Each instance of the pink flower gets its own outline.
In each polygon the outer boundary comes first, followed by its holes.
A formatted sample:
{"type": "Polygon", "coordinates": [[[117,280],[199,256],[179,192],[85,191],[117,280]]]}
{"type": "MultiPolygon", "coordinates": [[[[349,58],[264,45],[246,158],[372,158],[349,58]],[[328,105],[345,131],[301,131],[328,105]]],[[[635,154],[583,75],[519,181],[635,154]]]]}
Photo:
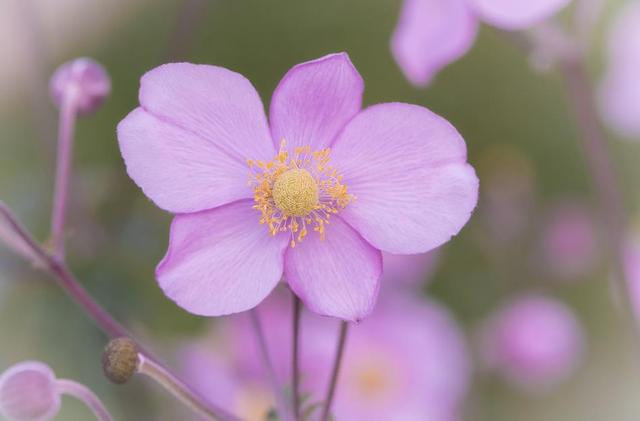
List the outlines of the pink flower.
{"type": "MultiPolygon", "coordinates": [[[[459,418],[470,380],[470,370],[466,346],[462,333],[450,314],[440,306],[431,302],[422,302],[393,295],[386,297],[371,316],[350,331],[333,412],[337,420],[407,420],[453,421],[459,418]]],[[[219,331],[213,346],[192,348],[183,357],[186,377],[200,387],[199,392],[212,399],[224,396],[231,390],[228,402],[237,402],[235,409],[250,419],[263,419],[266,408],[273,407],[273,400],[255,344],[255,340],[244,327],[244,317],[231,320],[221,336],[219,331]],[[228,364],[228,356],[235,360],[235,364],[228,364]],[[256,399],[246,399],[253,392],[256,399]]],[[[335,321],[304,312],[302,322],[300,359],[301,367],[301,393],[308,396],[306,406],[321,401],[325,393],[338,330],[335,321]]],[[[259,307],[265,326],[269,326],[268,345],[282,385],[287,386],[291,377],[291,349],[290,312],[282,294],[274,294],[259,307]]]]}
{"type": "Polygon", "coordinates": [[[147,73],[141,80],[140,105],[118,125],[119,144],[130,176],[158,206],[175,214],[168,252],[157,268],[157,279],[165,294],[191,313],[203,315],[225,315],[256,307],[284,276],[290,287],[313,312],[358,321],[373,310],[382,269],[381,250],[401,254],[424,253],[447,241],[465,225],[477,201],[478,180],[472,167],[467,164],[465,142],[448,122],[423,107],[399,103],[380,104],[361,110],[363,81],[344,52],[299,64],[286,74],[273,94],[268,125],[260,98],[250,82],[241,75],[220,67],[179,63],[163,65],[147,73]]]}
{"type": "Polygon", "coordinates": [[[46,421],[51,420],[58,414],[61,404],[61,398],[57,387],[55,374],[47,365],[34,361],[25,361],[9,368],[0,377],[0,414],[9,420],[16,421],[46,421]]]}
{"type": "Polygon", "coordinates": [[[631,1],[621,10],[612,25],[608,45],[608,66],[600,87],[600,106],[603,117],[610,127],[625,137],[634,138],[640,138],[640,120],[638,111],[640,107],[640,84],[637,79],[640,72],[640,1],[631,1]]]}
{"type": "Polygon", "coordinates": [[[479,20],[505,30],[520,30],[527,29],[550,17],[568,4],[570,0],[536,0],[524,1],[502,0],[405,0],[396,29],[392,37],[391,48],[396,61],[410,82],[418,86],[426,86],[441,69],[465,55],[475,41],[479,20]]]}
{"type": "Polygon", "coordinates": [[[637,323],[640,322],[640,236],[638,233],[634,233],[627,241],[624,250],[624,273],[629,291],[629,299],[631,302],[633,312],[637,323]]]}
{"type": "Polygon", "coordinates": [[[598,240],[594,220],[588,209],[583,204],[572,202],[566,202],[555,205],[546,219],[542,232],[540,248],[542,268],[551,275],[560,280],[575,280],[585,277],[594,269],[598,259],[598,240]]]}
{"type": "Polygon", "coordinates": [[[537,295],[526,295],[507,303],[490,317],[481,331],[481,356],[486,366],[504,377],[510,384],[526,391],[536,392],[546,390],[564,380],[572,373],[580,361],[584,346],[581,326],[571,310],[565,305],[557,300],[537,295]]]}

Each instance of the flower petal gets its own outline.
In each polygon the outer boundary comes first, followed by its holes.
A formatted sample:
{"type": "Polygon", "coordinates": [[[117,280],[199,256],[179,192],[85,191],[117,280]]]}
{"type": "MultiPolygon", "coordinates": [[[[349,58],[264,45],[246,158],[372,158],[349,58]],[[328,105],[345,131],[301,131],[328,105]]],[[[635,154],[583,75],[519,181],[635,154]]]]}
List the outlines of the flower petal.
{"type": "Polygon", "coordinates": [[[326,238],[322,241],[319,236],[313,233],[288,251],[285,258],[285,278],[296,295],[313,311],[322,315],[332,316],[351,321],[359,321],[370,313],[376,301],[382,269],[382,257],[380,251],[368,244],[361,236],[337,216],[326,227],[326,238]]]}
{"type": "Polygon", "coordinates": [[[252,84],[243,76],[224,68],[210,65],[197,65],[189,63],[170,63],[158,67],[148,72],[142,77],[139,98],[142,108],[160,119],[194,133],[214,145],[230,158],[245,164],[247,159],[272,159],[275,152],[271,141],[263,105],[259,96],[252,84]]]}
{"type": "Polygon", "coordinates": [[[478,180],[472,167],[466,163],[466,146],[460,134],[445,120],[423,107],[398,103],[376,105],[366,109],[351,121],[332,147],[332,163],[343,176],[343,182],[356,197],[339,215],[375,247],[391,253],[406,254],[426,252],[446,242],[466,224],[477,202],[478,194],[478,180]]]}
{"type": "Polygon", "coordinates": [[[248,166],[230,158],[222,150],[191,131],[183,129],[156,117],[141,108],[137,108],[118,124],[118,138],[121,152],[126,164],[128,174],[159,207],[174,213],[192,212],[209,209],[240,199],[252,197],[252,193],[247,183],[248,166]]]}
{"type": "Polygon", "coordinates": [[[529,28],[549,18],[566,6],[571,0],[535,0],[525,1],[503,0],[467,0],[470,5],[481,19],[492,25],[505,30],[520,30],[529,28]]]}
{"type": "Polygon", "coordinates": [[[282,276],[284,251],[288,244],[288,237],[284,235],[270,236],[267,229],[259,224],[259,214],[252,207],[252,201],[243,200],[207,211],[193,214],[177,215],[172,223],[169,250],[158,266],[156,273],[158,281],[165,294],[179,305],[191,313],[208,316],[216,316],[240,312],[254,307],[262,301],[278,283],[282,276]]]}
{"type": "Polygon", "coordinates": [[[460,58],[468,51],[475,41],[478,26],[477,21],[470,11],[465,0],[405,0],[396,29],[391,40],[391,49],[396,61],[410,82],[417,86],[426,86],[441,69],[460,58]]]}
{"type": "Polygon", "coordinates": [[[280,82],[273,95],[270,108],[270,117],[272,136],[277,148],[281,140],[285,139],[289,147],[311,146],[313,150],[319,150],[329,146],[343,126],[360,110],[364,86],[364,82],[345,52],[330,55],[311,61],[299,64],[290,69],[280,82]]]}

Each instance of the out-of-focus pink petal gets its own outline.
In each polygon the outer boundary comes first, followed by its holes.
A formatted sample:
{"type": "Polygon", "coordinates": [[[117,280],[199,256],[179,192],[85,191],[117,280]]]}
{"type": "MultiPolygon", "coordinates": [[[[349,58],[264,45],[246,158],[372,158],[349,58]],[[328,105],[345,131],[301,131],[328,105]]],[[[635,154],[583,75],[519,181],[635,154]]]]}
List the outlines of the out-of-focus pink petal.
{"type": "Polygon", "coordinates": [[[319,235],[309,235],[304,241],[289,249],[285,259],[285,276],[288,284],[309,309],[319,314],[336,317],[351,321],[359,321],[370,313],[376,301],[382,269],[382,257],[380,251],[372,247],[355,231],[338,217],[334,217],[326,228],[326,240],[321,240],[319,235]]]}
{"type": "Polygon", "coordinates": [[[177,215],[172,223],[169,248],[166,255],[157,268],[157,279],[165,294],[190,313],[208,316],[216,316],[239,312],[253,308],[263,300],[277,284],[282,276],[284,251],[288,244],[288,237],[284,235],[270,236],[267,229],[258,223],[259,216],[248,199],[199,213],[177,215]]]}
{"type": "Polygon", "coordinates": [[[608,36],[607,48],[609,62],[612,67],[623,67],[632,66],[640,70],[640,1],[629,1],[622,7],[621,7],[611,25],[611,29],[608,36]]]}
{"type": "Polygon", "coordinates": [[[508,0],[466,0],[481,19],[490,24],[499,28],[507,30],[520,30],[529,28],[551,17],[569,4],[570,0],[528,0],[524,1],[508,0]]]}
{"type": "Polygon", "coordinates": [[[240,199],[252,197],[252,192],[247,183],[248,168],[245,162],[230,158],[226,151],[192,131],[170,123],[149,113],[142,108],[136,108],[118,126],[118,136],[121,152],[126,164],[128,174],[159,207],[175,213],[194,212],[208,209],[240,199]]]}
{"type": "Polygon", "coordinates": [[[536,392],[547,390],[568,377],[580,362],[584,345],[582,329],[573,312],[562,302],[534,294],[522,296],[506,305],[491,316],[482,330],[481,355],[486,365],[501,375],[511,384],[525,391],[536,392]]]}
{"type": "Polygon", "coordinates": [[[436,269],[440,257],[438,249],[431,252],[413,255],[396,255],[388,253],[383,253],[383,268],[382,287],[389,289],[397,289],[400,287],[420,288],[428,282],[436,269]]]}
{"type": "Polygon", "coordinates": [[[466,163],[466,146],[460,134],[445,120],[423,107],[398,103],[375,105],[365,110],[351,121],[336,141],[332,150],[333,164],[343,176],[343,181],[357,198],[339,214],[375,247],[391,253],[406,254],[426,252],[446,242],[466,224],[477,202],[478,194],[478,180],[472,167],[466,163]]]}
{"type": "Polygon", "coordinates": [[[53,419],[59,411],[61,402],[60,395],[57,389],[55,374],[47,365],[36,361],[27,361],[13,365],[0,376],[0,414],[10,421],[20,421],[24,420],[35,421],[48,421],[53,419]]]}
{"type": "Polygon", "coordinates": [[[640,74],[640,1],[631,1],[621,9],[612,23],[608,41],[608,60],[606,73],[600,85],[599,94],[601,113],[609,126],[623,136],[633,138],[640,138],[640,83],[638,83],[638,74],[640,74]]]}
{"type": "Polygon", "coordinates": [[[606,123],[614,130],[622,136],[636,139],[640,138],[640,84],[638,81],[638,74],[640,74],[640,66],[619,64],[619,67],[612,67],[604,77],[599,88],[599,97],[601,113],[606,123]]]}
{"type": "Polygon", "coordinates": [[[280,82],[273,95],[270,107],[270,117],[272,136],[277,148],[284,138],[290,147],[311,146],[313,151],[328,147],[345,124],[360,110],[364,86],[364,82],[345,52],[329,55],[315,60],[299,64],[290,69],[280,82]]]}
{"type": "Polygon", "coordinates": [[[631,301],[632,309],[636,319],[636,323],[640,323],[640,234],[636,233],[627,240],[624,251],[624,273],[629,291],[629,300],[631,301]]]}
{"type": "MultiPolygon", "coordinates": [[[[467,350],[463,335],[455,321],[445,309],[434,303],[415,300],[410,297],[396,295],[382,297],[374,312],[360,324],[351,329],[338,386],[334,409],[335,419],[358,420],[456,421],[460,419],[461,407],[469,385],[470,370],[467,350]]],[[[309,315],[303,318],[304,348],[307,364],[304,368],[306,384],[317,394],[323,393],[328,380],[338,327],[336,323],[309,315]]]]}
{"type": "Polygon", "coordinates": [[[477,21],[470,11],[465,0],[405,0],[396,29],[392,37],[391,44],[392,52],[396,61],[410,82],[418,86],[426,86],[441,69],[463,56],[474,43],[478,26],[477,21]]]}
{"type": "Polygon", "coordinates": [[[542,257],[542,267],[554,278],[567,281],[576,280],[588,276],[598,263],[599,251],[596,225],[588,207],[578,202],[566,201],[555,205],[549,213],[542,230],[541,247],[540,253],[542,257]]]}

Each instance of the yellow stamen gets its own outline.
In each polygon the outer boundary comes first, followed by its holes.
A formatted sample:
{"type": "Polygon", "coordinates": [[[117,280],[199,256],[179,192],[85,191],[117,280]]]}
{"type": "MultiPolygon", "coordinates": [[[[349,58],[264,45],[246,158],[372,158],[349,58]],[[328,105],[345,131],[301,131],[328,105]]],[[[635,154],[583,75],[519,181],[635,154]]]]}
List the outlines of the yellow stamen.
{"type": "MultiPolygon", "coordinates": [[[[285,172],[278,177],[274,183],[272,195],[276,206],[283,212],[289,215],[298,217],[307,215],[315,208],[318,203],[318,186],[316,182],[308,171],[304,169],[292,169],[285,172]]],[[[293,227],[293,232],[297,231],[297,221],[293,227]]]]}
{"type": "Polygon", "coordinates": [[[325,149],[312,152],[309,146],[296,147],[292,156],[288,153],[283,139],[278,153],[271,161],[247,160],[247,164],[252,173],[250,183],[254,189],[254,209],[261,211],[260,223],[267,225],[271,236],[281,232],[288,232],[291,238],[289,246],[293,247],[308,235],[308,225],[324,239],[325,225],[329,224],[331,216],[347,206],[355,197],[349,193],[337,170],[329,164],[330,149],[325,149]]]}

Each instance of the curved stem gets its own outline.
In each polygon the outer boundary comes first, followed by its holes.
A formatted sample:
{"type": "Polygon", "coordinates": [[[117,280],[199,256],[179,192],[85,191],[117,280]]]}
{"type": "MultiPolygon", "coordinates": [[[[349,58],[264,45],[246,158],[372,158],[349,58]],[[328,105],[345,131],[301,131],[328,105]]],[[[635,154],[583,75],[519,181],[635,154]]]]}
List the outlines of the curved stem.
{"type": "Polygon", "coordinates": [[[299,346],[301,305],[300,299],[292,292],[292,299],[293,303],[292,312],[292,397],[293,413],[296,419],[300,419],[300,406],[299,383],[300,378],[299,367],[299,346]]]}
{"type": "MultiPolygon", "coordinates": [[[[587,162],[588,169],[593,181],[600,206],[600,214],[610,257],[613,263],[613,274],[621,300],[622,310],[632,323],[635,319],[628,287],[625,279],[624,262],[624,234],[628,221],[624,206],[623,197],[606,143],[605,137],[594,101],[594,95],[587,76],[582,56],[578,54],[565,58],[561,68],[565,81],[569,101],[578,127],[581,133],[580,140],[587,162]]],[[[636,345],[640,347],[640,338],[637,331],[633,328],[633,335],[636,345]]]]}
{"type": "Polygon", "coordinates": [[[239,421],[239,419],[221,408],[219,408],[206,401],[200,396],[191,391],[188,387],[161,365],[140,353],[139,355],[138,372],[149,376],[163,387],[170,393],[194,411],[209,420],[234,421],[239,421]]]}
{"type": "Polygon", "coordinates": [[[60,108],[59,119],[56,169],[54,194],[51,221],[51,228],[50,239],[54,255],[61,259],[64,257],[64,231],[67,202],[73,150],[73,141],[77,110],[76,109],[76,92],[72,90],[66,93],[64,97],[60,108]]]}
{"type": "MultiPolygon", "coordinates": [[[[98,304],[82,286],[64,262],[49,254],[42,246],[38,244],[12,213],[4,203],[0,201],[0,220],[20,243],[22,247],[29,251],[25,256],[37,267],[43,270],[55,279],[57,283],[87,315],[91,317],[101,330],[111,337],[118,337],[125,336],[133,339],[132,335],[103,308],[98,304]]],[[[151,359],[150,353],[135,341],[140,352],[141,359],[145,360],[148,366],[156,367],[158,372],[164,373],[165,378],[171,379],[171,383],[176,385],[183,396],[190,396],[189,400],[197,402],[200,407],[205,408],[212,414],[219,413],[219,419],[226,421],[234,421],[238,419],[223,410],[212,406],[199,397],[167,370],[151,359]]]]}
{"type": "Polygon", "coordinates": [[[337,346],[331,375],[323,408],[321,418],[322,421],[328,421],[331,409],[331,408],[335,394],[337,383],[345,349],[348,330],[348,323],[344,321],[341,322],[337,346]]]}
{"type": "Polygon", "coordinates": [[[286,398],[283,389],[278,381],[272,361],[270,357],[261,323],[256,309],[251,309],[249,313],[253,330],[256,337],[256,340],[265,368],[266,366],[268,378],[272,388],[276,402],[277,411],[282,418],[286,421],[290,421],[295,419],[292,415],[289,408],[286,404],[286,398]]]}
{"type": "Polygon", "coordinates": [[[94,414],[99,421],[112,421],[112,417],[104,406],[100,399],[86,386],[75,381],[67,379],[57,379],[57,386],[60,393],[72,396],[83,402],[94,414]]]}

